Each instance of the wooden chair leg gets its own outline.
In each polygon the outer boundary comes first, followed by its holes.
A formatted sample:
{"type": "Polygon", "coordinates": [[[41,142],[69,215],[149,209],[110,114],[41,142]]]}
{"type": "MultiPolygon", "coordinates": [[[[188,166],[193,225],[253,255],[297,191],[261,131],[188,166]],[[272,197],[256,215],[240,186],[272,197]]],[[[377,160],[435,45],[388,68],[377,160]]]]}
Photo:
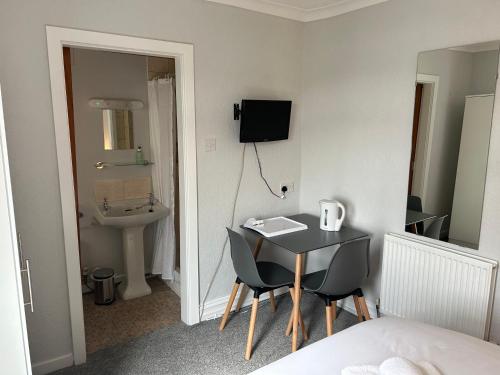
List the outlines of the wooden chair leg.
{"type": "Polygon", "coordinates": [[[359,323],[363,321],[363,313],[362,313],[358,297],[359,296],[353,295],[353,298],[356,311],[359,323]]]}
{"type": "Polygon", "coordinates": [[[255,325],[256,319],[259,300],[259,298],[254,298],[253,301],[251,313],[250,320],[248,335],[246,348],[245,357],[246,360],[250,360],[252,352],[253,340],[255,325]]]}
{"type": "Polygon", "coordinates": [[[240,283],[236,282],[235,282],[228,302],[222,319],[220,323],[219,330],[222,331],[225,327],[227,320],[233,304],[240,285],[240,283]]]}
{"type": "Polygon", "coordinates": [[[285,334],[287,336],[289,336],[291,334],[293,326],[293,311],[291,311],[289,320],[285,334]]]}
{"type": "Polygon", "coordinates": [[[276,303],[275,299],[274,292],[272,289],[269,293],[270,304],[272,312],[276,312],[277,308],[276,307],[276,303]]]}
{"type": "MultiPolygon", "coordinates": [[[[303,337],[306,342],[309,339],[307,331],[304,324],[302,314],[300,308],[299,309],[299,324],[301,327],[303,337]]],[[[292,311],[289,320],[285,335],[288,336],[291,334],[293,327],[293,309],[292,311]]],[[[290,288],[290,292],[293,303],[294,297],[294,288],[290,288]]]]}
{"type": "Polygon", "coordinates": [[[241,291],[235,311],[238,312],[240,311],[245,299],[248,293],[249,289],[246,285],[242,283],[242,287],[241,291]]]}
{"type": "Polygon", "coordinates": [[[333,321],[332,310],[332,306],[331,304],[326,306],[326,321],[327,335],[329,336],[333,335],[333,321]]]}
{"type": "Polygon", "coordinates": [[[364,296],[362,297],[358,297],[358,299],[360,306],[362,312],[365,319],[366,320],[371,320],[370,314],[369,313],[364,296]]]}
{"type": "Polygon", "coordinates": [[[333,321],[335,321],[337,317],[337,301],[333,301],[332,304],[332,317],[333,321]]]}

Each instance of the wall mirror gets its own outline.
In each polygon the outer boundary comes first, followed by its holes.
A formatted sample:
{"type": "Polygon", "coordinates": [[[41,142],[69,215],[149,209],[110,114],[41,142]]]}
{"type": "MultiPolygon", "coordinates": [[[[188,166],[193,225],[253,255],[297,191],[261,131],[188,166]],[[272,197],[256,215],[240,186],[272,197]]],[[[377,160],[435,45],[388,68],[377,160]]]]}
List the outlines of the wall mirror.
{"type": "Polygon", "coordinates": [[[104,109],[102,112],[102,122],[104,142],[104,150],[125,150],[134,148],[133,125],[133,118],[132,111],[119,109],[104,109]]]}
{"type": "Polygon", "coordinates": [[[98,109],[102,111],[102,122],[104,145],[104,150],[125,150],[134,149],[133,110],[139,110],[144,108],[143,102],[138,100],[110,99],[102,98],[93,98],[88,101],[90,107],[98,109]]]}
{"type": "Polygon", "coordinates": [[[491,129],[494,100],[498,70],[499,50],[500,42],[496,41],[419,53],[418,59],[412,138],[411,160],[409,168],[408,191],[405,230],[424,236],[478,250],[491,129]]]}

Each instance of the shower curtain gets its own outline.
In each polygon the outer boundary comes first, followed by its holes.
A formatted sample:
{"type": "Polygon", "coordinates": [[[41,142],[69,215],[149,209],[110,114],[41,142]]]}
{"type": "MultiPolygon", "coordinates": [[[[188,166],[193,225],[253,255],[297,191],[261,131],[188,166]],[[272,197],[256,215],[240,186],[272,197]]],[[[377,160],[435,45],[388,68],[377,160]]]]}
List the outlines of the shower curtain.
{"type": "Polygon", "coordinates": [[[173,134],[176,120],[174,78],[156,79],[148,82],[149,116],[151,150],[152,168],[153,195],[164,205],[169,208],[171,214],[157,222],[155,232],[152,273],[160,275],[164,280],[173,280],[175,261],[176,242],[174,224],[175,203],[174,166],[174,148],[176,144],[173,134]]]}

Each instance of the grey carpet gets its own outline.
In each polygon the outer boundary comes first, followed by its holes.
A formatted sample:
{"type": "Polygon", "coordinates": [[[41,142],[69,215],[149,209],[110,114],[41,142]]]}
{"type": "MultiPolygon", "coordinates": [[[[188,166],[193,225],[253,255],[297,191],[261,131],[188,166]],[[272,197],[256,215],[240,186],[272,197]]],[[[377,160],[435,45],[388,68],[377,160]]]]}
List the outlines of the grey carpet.
{"type": "MultiPolygon", "coordinates": [[[[249,321],[249,309],[244,310],[231,316],[224,331],[218,332],[219,319],[208,321],[192,326],[187,326],[182,323],[178,323],[123,344],[100,350],[88,356],[86,364],[61,370],[55,373],[59,375],[74,374],[118,374],[122,375],[135,374],[173,374],[177,375],[218,374],[245,374],[285,356],[291,352],[291,338],[284,335],[291,308],[291,298],[287,295],[277,299],[278,308],[276,313],[272,313],[268,302],[261,303],[258,313],[254,341],[253,355],[250,361],[245,361],[244,353],[249,321]]],[[[324,304],[317,296],[305,294],[301,305],[305,322],[310,338],[302,347],[324,338],[326,334],[324,304]]],[[[336,332],[355,324],[357,320],[354,315],[339,309],[334,328],[336,332]]],[[[300,333],[298,340],[302,340],[300,333]]]]}

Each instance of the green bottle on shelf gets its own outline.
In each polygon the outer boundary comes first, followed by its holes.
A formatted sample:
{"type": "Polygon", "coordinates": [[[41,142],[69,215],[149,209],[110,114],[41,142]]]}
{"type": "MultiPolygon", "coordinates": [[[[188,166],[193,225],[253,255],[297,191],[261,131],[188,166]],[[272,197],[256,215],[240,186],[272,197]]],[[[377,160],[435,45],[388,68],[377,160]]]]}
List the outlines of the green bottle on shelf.
{"type": "Polygon", "coordinates": [[[144,157],[143,153],[142,146],[138,146],[137,151],[136,149],[136,154],[135,158],[136,164],[144,164],[144,157]]]}

